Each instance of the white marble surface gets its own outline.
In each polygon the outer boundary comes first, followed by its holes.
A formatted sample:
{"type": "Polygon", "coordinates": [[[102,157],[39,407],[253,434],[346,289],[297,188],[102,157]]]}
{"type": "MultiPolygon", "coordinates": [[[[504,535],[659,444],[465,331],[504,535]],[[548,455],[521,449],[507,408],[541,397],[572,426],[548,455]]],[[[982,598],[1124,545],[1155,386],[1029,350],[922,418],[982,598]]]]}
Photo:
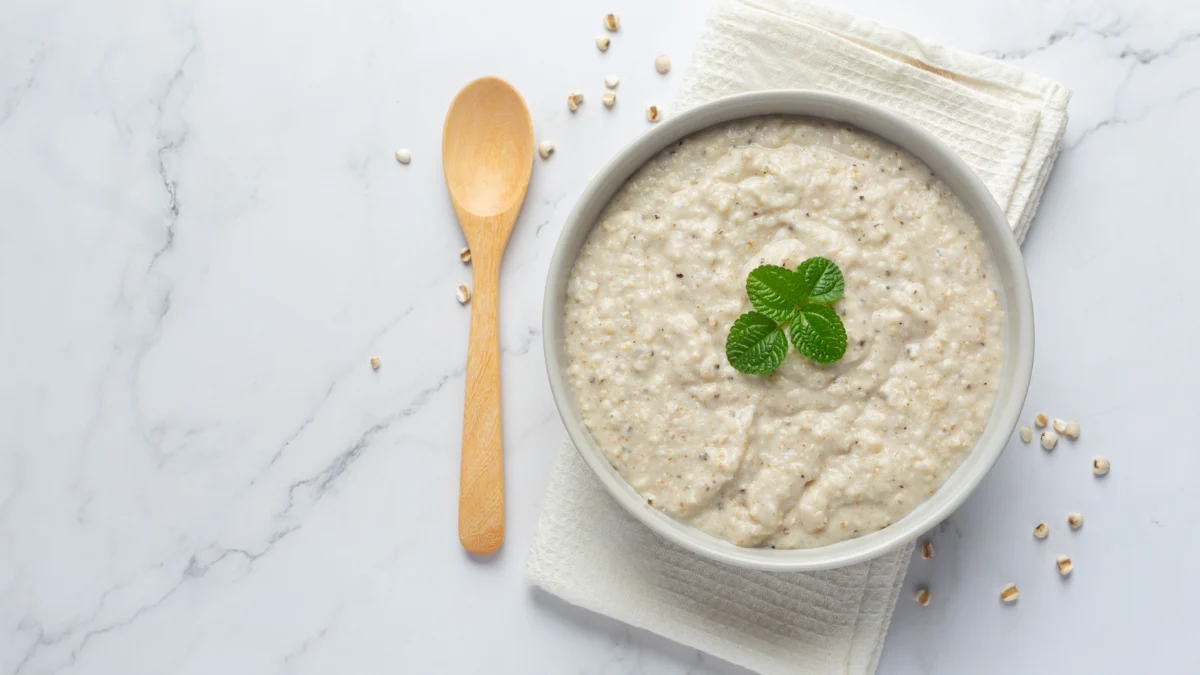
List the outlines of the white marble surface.
{"type": "MultiPolygon", "coordinates": [[[[732,666],[530,591],[520,577],[541,494],[562,431],[544,378],[539,325],[541,289],[551,247],[574,198],[602,161],[645,127],[643,107],[671,100],[703,20],[705,2],[348,2],[7,0],[0,4],[0,532],[0,675],[48,673],[738,673],[732,666]],[[500,554],[482,563],[463,555],[454,532],[467,311],[452,296],[471,271],[456,260],[461,238],[445,194],[438,155],[441,120],[452,94],[468,79],[487,72],[509,77],[527,96],[537,134],[559,146],[551,161],[536,160],[530,193],[505,258],[501,309],[508,490],[508,539],[500,554]],[[603,12],[617,10],[625,22],[606,56],[592,46],[603,12]],[[601,78],[611,71],[622,77],[616,110],[600,107],[601,78]],[[576,87],[590,96],[577,117],[567,114],[563,96],[576,87]],[[666,79],[653,72],[653,55],[668,52],[676,67],[666,79]],[[400,167],[390,155],[400,145],[412,148],[413,164],[400,167]]],[[[881,673],[1195,672],[1196,536],[1200,438],[1195,424],[1200,234],[1191,203],[1200,169],[1200,6],[1193,2],[987,2],[858,0],[845,6],[945,43],[1013,61],[1075,89],[1066,144],[1025,248],[1037,308],[1038,354],[1028,409],[1082,420],[1085,437],[1050,454],[1016,441],[981,488],[936,534],[937,558],[913,563],[884,652],[881,673]],[[1057,552],[1073,554],[1077,571],[1064,583],[1051,567],[1057,552]],[[1011,579],[1023,589],[1018,606],[999,605],[997,589],[1011,579]],[[1102,482],[1089,473],[1093,453],[1111,457],[1114,472],[1102,482]],[[921,582],[933,589],[933,605],[921,609],[908,596],[921,582]],[[1070,509],[1086,514],[1085,529],[1070,535],[1063,522],[1070,509]],[[1029,530],[1042,518],[1054,529],[1049,542],[1034,543],[1029,530]]]]}

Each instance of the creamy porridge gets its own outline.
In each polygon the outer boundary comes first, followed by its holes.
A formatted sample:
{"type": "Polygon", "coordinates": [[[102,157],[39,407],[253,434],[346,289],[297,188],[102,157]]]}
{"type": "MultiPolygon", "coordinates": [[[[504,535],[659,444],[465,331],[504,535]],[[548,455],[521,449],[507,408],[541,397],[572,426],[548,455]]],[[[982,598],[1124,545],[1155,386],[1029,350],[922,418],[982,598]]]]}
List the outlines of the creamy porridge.
{"type": "Polygon", "coordinates": [[[973,219],[948,187],[915,158],[874,136],[838,124],[805,118],[763,117],[729,123],[697,133],[656,156],[619,190],[584,243],[569,279],[565,321],[569,371],[586,425],[613,466],[655,508],[738,545],[802,549],[836,542],[883,528],[909,512],[937,490],[981,435],[995,398],[1003,356],[1002,313],[987,248],[973,219]],[[725,360],[725,339],[735,319],[751,307],[745,291],[746,275],[761,263],[790,267],[818,254],[836,262],[845,275],[845,295],[833,305],[846,327],[850,343],[842,360],[822,366],[791,350],[780,368],[770,375],[742,375],[725,360]]]}

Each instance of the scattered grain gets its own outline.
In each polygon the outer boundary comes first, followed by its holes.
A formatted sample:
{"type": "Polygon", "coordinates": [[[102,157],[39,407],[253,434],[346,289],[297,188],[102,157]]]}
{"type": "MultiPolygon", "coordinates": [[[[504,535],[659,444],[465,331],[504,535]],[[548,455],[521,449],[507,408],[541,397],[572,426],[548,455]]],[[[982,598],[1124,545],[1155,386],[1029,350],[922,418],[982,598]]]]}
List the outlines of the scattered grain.
{"type": "Polygon", "coordinates": [[[922,544],[921,551],[921,555],[922,559],[928,560],[933,558],[934,554],[934,547],[931,541],[927,541],[922,544]]]}
{"type": "Polygon", "coordinates": [[[928,606],[931,599],[930,593],[928,589],[923,588],[918,590],[915,596],[916,602],[922,606],[928,606]]]}
{"type": "Polygon", "coordinates": [[[1042,433],[1040,440],[1042,447],[1047,450],[1053,450],[1059,439],[1059,437],[1057,433],[1053,431],[1047,431],[1042,433]]]}
{"type": "Polygon", "coordinates": [[[1080,425],[1078,421],[1069,421],[1066,426],[1065,435],[1072,440],[1078,439],[1080,432],[1080,425]]]}

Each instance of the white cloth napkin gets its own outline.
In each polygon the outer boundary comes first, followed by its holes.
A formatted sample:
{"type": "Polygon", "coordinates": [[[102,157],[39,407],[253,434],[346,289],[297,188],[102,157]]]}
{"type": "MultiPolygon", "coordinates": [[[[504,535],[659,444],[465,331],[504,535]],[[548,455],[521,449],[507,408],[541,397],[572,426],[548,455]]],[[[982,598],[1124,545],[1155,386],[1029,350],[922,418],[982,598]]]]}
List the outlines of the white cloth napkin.
{"type": "MultiPolygon", "coordinates": [[[[634,519],[610,498],[568,441],[561,449],[544,500],[526,571],[529,582],[571,603],[661,635],[767,675],[874,673],[912,548],[854,566],[825,572],[781,574],[747,571],[711,562],[664,542],[634,519]]],[[[741,91],[803,87],[837,92],[884,106],[924,126],[957,151],[984,181],[1004,209],[1019,241],[1028,229],[1066,125],[1069,91],[1059,84],[999,62],[944,47],[858,17],[793,0],[717,0],[675,108],[679,110],[741,91]]]]}

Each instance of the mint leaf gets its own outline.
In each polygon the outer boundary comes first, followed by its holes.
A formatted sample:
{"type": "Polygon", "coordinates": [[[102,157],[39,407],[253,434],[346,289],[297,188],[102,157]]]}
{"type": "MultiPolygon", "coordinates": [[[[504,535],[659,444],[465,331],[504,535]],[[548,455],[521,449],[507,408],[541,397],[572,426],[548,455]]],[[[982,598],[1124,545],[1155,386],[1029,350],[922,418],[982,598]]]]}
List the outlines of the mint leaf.
{"type": "Polygon", "coordinates": [[[798,273],[803,279],[809,302],[828,305],[840,298],[844,291],[844,278],[842,272],[834,262],[823,257],[813,257],[804,261],[798,268],[798,273]]]}
{"type": "Polygon", "coordinates": [[[813,257],[802,262],[796,272],[774,265],[762,265],[751,271],[746,282],[747,293],[756,311],[748,312],[739,317],[730,330],[726,343],[726,357],[733,367],[746,374],[762,374],[775,370],[786,357],[789,340],[805,356],[819,363],[830,363],[844,356],[847,346],[846,330],[838,314],[829,306],[843,295],[846,282],[841,271],[833,261],[822,257],[813,257]]]}
{"type": "Polygon", "coordinates": [[[839,359],[844,355],[847,347],[847,335],[841,319],[833,309],[825,305],[809,304],[801,308],[797,317],[791,322],[790,333],[792,343],[805,356],[819,363],[830,363],[839,359]]]}
{"type": "Polygon", "coordinates": [[[780,266],[772,265],[762,265],[750,272],[746,282],[746,288],[750,301],[757,311],[776,321],[787,321],[796,313],[796,305],[803,303],[807,296],[802,290],[803,278],[799,273],[780,266]]]}
{"type": "MultiPolygon", "coordinates": [[[[735,369],[747,374],[761,374],[773,371],[783,362],[787,352],[787,339],[782,328],[776,321],[765,315],[757,312],[749,312],[740,316],[731,327],[726,344],[726,355],[729,362],[735,369]]],[[[843,351],[845,341],[843,336],[843,351]]]]}

